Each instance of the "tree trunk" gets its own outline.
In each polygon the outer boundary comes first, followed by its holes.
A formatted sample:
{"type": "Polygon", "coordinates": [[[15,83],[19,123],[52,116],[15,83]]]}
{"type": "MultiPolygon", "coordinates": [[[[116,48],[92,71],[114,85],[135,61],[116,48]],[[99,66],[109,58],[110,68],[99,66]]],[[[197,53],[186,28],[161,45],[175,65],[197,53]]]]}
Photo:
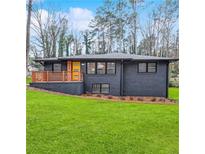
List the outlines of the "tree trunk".
{"type": "Polygon", "coordinates": [[[66,43],[66,55],[68,58],[69,54],[69,43],[66,43]]]}
{"type": "Polygon", "coordinates": [[[32,0],[29,0],[28,7],[28,13],[27,20],[26,35],[26,71],[28,71],[28,66],[29,56],[30,42],[30,28],[31,18],[32,4],[32,0]]]}

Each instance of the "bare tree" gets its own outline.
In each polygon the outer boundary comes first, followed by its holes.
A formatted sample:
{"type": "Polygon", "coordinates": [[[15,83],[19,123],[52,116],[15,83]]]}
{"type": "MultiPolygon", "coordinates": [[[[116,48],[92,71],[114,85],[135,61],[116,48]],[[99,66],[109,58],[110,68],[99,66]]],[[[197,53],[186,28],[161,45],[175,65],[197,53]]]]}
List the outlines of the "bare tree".
{"type": "Polygon", "coordinates": [[[36,45],[40,51],[41,50],[43,52],[43,56],[46,57],[56,57],[59,55],[63,55],[62,50],[65,50],[58,46],[64,46],[65,42],[63,41],[65,38],[66,33],[67,35],[67,19],[63,16],[61,14],[57,14],[54,12],[49,12],[49,13],[45,15],[42,10],[36,9],[38,10],[33,11],[33,15],[32,28],[35,34],[33,37],[32,43],[36,45]]]}
{"type": "Polygon", "coordinates": [[[28,63],[29,57],[30,43],[30,26],[31,18],[32,4],[32,0],[29,0],[28,3],[27,7],[28,6],[27,24],[26,29],[26,69],[28,72],[28,63]]]}
{"type": "Polygon", "coordinates": [[[173,35],[176,35],[174,29],[176,23],[178,18],[178,4],[176,0],[167,0],[152,12],[152,14],[148,17],[148,21],[145,25],[141,25],[140,28],[141,34],[143,39],[141,40],[140,49],[141,50],[148,50],[148,55],[153,55],[155,56],[168,57],[174,54],[171,53],[175,51],[173,45],[173,35]]]}

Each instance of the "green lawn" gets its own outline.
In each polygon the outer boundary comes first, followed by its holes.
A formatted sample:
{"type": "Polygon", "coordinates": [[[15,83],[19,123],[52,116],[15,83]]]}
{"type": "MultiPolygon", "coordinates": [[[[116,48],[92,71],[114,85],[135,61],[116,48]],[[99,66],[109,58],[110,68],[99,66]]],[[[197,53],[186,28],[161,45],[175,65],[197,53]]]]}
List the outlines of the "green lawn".
{"type": "Polygon", "coordinates": [[[176,100],[179,100],[179,88],[170,87],[169,90],[169,98],[176,100]]]}
{"type": "Polygon", "coordinates": [[[32,82],[32,81],[31,77],[26,77],[26,84],[28,84],[32,82]]]}
{"type": "Polygon", "coordinates": [[[100,100],[87,99],[71,96],[65,96],[43,92],[27,90],[27,153],[38,154],[51,153],[49,154],[86,153],[96,153],[100,154],[107,153],[119,153],[124,154],[128,153],[139,154],[178,154],[178,105],[140,104],[119,103],[100,100]]]}

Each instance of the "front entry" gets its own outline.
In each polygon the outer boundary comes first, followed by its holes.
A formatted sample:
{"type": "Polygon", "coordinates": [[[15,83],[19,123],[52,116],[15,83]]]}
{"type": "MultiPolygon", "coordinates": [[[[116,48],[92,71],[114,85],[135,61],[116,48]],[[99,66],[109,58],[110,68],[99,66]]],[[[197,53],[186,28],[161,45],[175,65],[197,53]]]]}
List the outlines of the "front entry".
{"type": "Polygon", "coordinates": [[[79,81],[80,79],[81,72],[80,74],[81,71],[80,68],[80,62],[72,62],[72,80],[75,81],[79,81]]]}

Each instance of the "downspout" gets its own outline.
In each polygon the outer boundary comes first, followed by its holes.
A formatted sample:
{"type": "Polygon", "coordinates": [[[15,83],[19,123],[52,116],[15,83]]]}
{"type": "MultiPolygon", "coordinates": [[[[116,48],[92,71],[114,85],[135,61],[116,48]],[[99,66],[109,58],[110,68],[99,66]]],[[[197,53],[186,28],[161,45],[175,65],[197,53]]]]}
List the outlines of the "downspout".
{"type": "Polygon", "coordinates": [[[120,95],[123,96],[124,94],[124,81],[123,83],[124,79],[124,67],[123,60],[121,60],[121,65],[120,78],[120,95]]]}
{"type": "Polygon", "coordinates": [[[166,79],[166,98],[168,98],[169,94],[168,90],[169,84],[169,63],[168,61],[167,66],[166,79]]]}

